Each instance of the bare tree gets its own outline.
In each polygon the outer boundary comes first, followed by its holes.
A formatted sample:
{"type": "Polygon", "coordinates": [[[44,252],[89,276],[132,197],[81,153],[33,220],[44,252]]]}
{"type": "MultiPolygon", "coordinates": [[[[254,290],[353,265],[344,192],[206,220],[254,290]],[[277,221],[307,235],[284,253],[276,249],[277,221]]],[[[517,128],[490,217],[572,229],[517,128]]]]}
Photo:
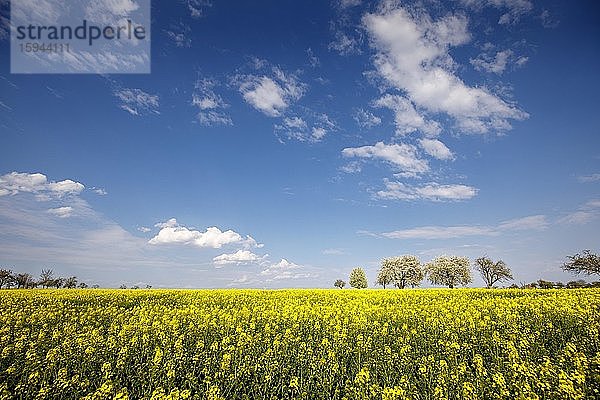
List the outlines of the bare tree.
{"type": "Polygon", "coordinates": [[[513,278],[510,268],[501,260],[495,262],[484,255],[483,257],[477,258],[474,263],[474,269],[479,272],[486,284],[486,288],[491,288],[498,282],[505,280],[512,280],[513,278]]]}
{"type": "Polygon", "coordinates": [[[39,283],[44,288],[50,287],[52,285],[53,281],[53,277],[54,273],[52,269],[44,269],[41,271],[39,283]]]}
{"type": "Polygon", "coordinates": [[[337,279],[334,284],[334,286],[339,288],[342,289],[346,284],[346,282],[340,279],[337,279]]]}
{"type": "Polygon", "coordinates": [[[36,284],[31,274],[27,273],[20,273],[15,276],[15,277],[16,284],[18,289],[28,289],[33,288],[37,285],[36,284]]]}

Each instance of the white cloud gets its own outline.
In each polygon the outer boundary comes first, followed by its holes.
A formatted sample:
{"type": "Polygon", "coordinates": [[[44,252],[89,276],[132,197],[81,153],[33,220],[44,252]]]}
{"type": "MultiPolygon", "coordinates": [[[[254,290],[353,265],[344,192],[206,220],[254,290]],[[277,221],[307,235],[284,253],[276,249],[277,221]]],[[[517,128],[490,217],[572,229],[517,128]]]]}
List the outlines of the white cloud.
{"type": "Polygon", "coordinates": [[[73,208],[70,206],[66,206],[62,207],[54,208],[48,210],[48,213],[60,218],[67,218],[72,216],[73,212],[73,208]]]}
{"type": "Polygon", "coordinates": [[[161,229],[156,236],[150,239],[148,243],[153,245],[166,244],[177,244],[190,245],[202,248],[220,248],[225,245],[240,245],[248,248],[253,247],[263,247],[259,244],[250,236],[243,237],[238,233],[232,230],[222,231],[216,227],[209,227],[204,231],[192,230],[184,226],[180,226],[174,218],[165,222],[157,224],[161,229]]]}
{"type": "Polygon", "coordinates": [[[214,88],[220,84],[214,79],[203,78],[196,81],[194,88],[194,92],[192,95],[192,105],[197,107],[199,110],[197,117],[200,124],[207,126],[224,125],[233,125],[231,118],[224,110],[230,106],[223,100],[221,96],[214,92],[214,88]]]}
{"type": "Polygon", "coordinates": [[[282,124],[275,124],[274,128],[276,132],[282,132],[287,138],[314,143],[320,141],[331,131],[336,129],[335,123],[330,120],[327,114],[317,114],[309,110],[306,110],[304,118],[296,116],[283,118],[282,124]],[[305,118],[308,118],[310,122],[309,124],[305,118]],[[310,130],[308,125],[312,125],[310,130]]]}
{"type": "Polygon", "coordinates": [[[311,273],[303,272],[305,268],[304,267],[289,261],[283,257],[278,263],[272,264],[268,266],[263,270],[261,271],[261,275],[266,277],[270,280],[296,279],[307,278],[313,278],[317,276],[311,273]]]}
{"type": "Polygon", "coordinates": [[[151,231],[151,229],[147,227],[143,226],[141,226],[137,228],[137,230],[143,233],[147,233],[151,231]]]}
{"type": "Polygon", "coordinates": [[[343,255],[347,254],[341,249],[335,248],[330,248],[322,251],[322,254],[327,255],[343,255]]]}
{"type": "Polygon", "coordinates": [[[422,149],[428,154],[433,157],[442,160],[454,160],[454,155],[443,142],[435,139],[428,139],[424,138],[419,140],[419,144],[422,149]]]}
{"type": "Polygon", "coordinates": [[[600,173],[595,173],[593,174],[580,176],[577,178],[579,182],[585,183],[594,182],[600,181],[600,173]]]}
{"type": "Polygon", "coordinates": [[[370,112],[361,108],[355,112],[354,119],[360,127],[370,129],[376,126],[381,124],[381,119],[370,112]]]}
{"type": "Polygon", "coordinates": [[[312,137],[315,141],[319,141],[320,140],[325,136],[327,132],[324,128],[320,127],[313,127],[312,132],[312,137]]]}
{"type": "Polygon", "coordinates": [[[68,179],[62,181],[56,182],[52,182],[48,183],[48,189],[59,197],[70,195],[76,195],[80,193],[85,188],[83,184],[68,179]]]}
{"type": "Polygon", "coordinates": [[[396,125],[396,132],[399,136],[414,132],[418,130],[428,135],[433,136],[438,135],[441,131],[440,125],[435,121],[426,120],[415,108],[412,102],[404,97],[396,95],[387,94],[374,102],[374,106],[379,107],[386,107],[393,111],[396,125]]]}
{"type": "Polygon", "coordinates": [[[198,18],[202,17],[205,9],[211,7],[212,7],[212,2],[209,0],[187,0],[187,4],[190,15],[194,18],[198,18]]]}
{"type": "Polygon", "coordinates": [[[377,234],[370,234],[376,237],[382,237],[394,239],[426,239],[430,240],[439,239],[447,239],[460,238],[470,236],[494,236],[504,233],[525,230],[542,230],[547,228],[548,224],[545,216],[541,215],[534,215],[502,222],[495,226],[468,225],[450,226],[426,226],[388,232],[377,234]]]}
{"type": "Polygon", "coordinates": [[[299,117],[295,117],[289,118],[285,117],[283,121],[285,127],[292,129],[298,129],[303,130],[307,128],[307,124],[303,119],[299,117]]]}
{"type": "Polygon", "coordinates": [[[458,127],[466,132],[480,133],[510,129],[510,120],[523,120],[529,115],[508,103],[481,87],[469,87],[454,73],[455,63],[449,54],[449,47],[467,43],[470,39],[466,17],[461,15],[448,15],[434,22],[425,11],[413,16],[406,8],[400,7],[393,9],[388,8],[377,14],[366,14],[363,18],[363,23],[371,39],[371,44],[377,51],[374,61],[378,73],[390,85],[403,93],[418,108],[431,113],[445,113],[455,120],[458,127]]]}
{"type": "Polygon", "coordinates": [[[264,114],[273,117],[280,116],[283,111],[293,102],[301,98],[307,90],[306,84],[300,82],[296,76],[292,74],[285,74],[280,68],[273,68],[273,77],[250,75],[236,78],[239,85],[239,89],[245,101],[264,114]]]}
{"type": "Polygon", "coordinates": [[[571,212],[559,219],[558,223],[577,225],[583,225],[588,223],[600,216],[600,200],[591,200],[582,205],[575,212],[571,212]]]}
{"type": "Polygon", "coordinates": [[[485,53],[481,54],[476,58],[470,60],[471,63],[477,70],[490,72],[491,73],[502,74],[505,70],[510,59],[513,55],[513,53],[510,49],[506,49],[508,50],[499,51],[492,57],[485,53]]]}
{"type": "Polygon", "coordinates": [[[242,264],[253,263],[260,261],[264,258],[255,254],[248,250],[238,250],[237,252],[228,254],[222,254],[213,258],[214,264],[219,265],[234,264],[238,265],[242,264]]]}
{"type": "Polygon", "coordinates": [[[412,175],[417,175],[428,171],[429,167],[427,161],[419,158],[416,147],[412,145],[403,143],[386,145],[382,142],[378,142],[372,146],[365,146],[354,148],[346,148],[341,151],[344,157],[354,157],[378,159],[384,160],[398,168],[402,172],[412,175]]]}
{"type": "Polygon", "coordinates": [[[47,200],[51,198],[61,198],[66,196],[77,195],[86,188],[84,185],[78,182],[73,181],[69,179],[56,182],[52,181],[48,182],[46,175],[39,173],[24,173],[13,172],[0,176],[0,196],[9,195],[15,195],[21,192],[36,194],[39,200],[47,200]]]}
{"type": "Polygon", "coordinates": [[[159,96],[147,93],[140,89],[122,89],[114,91],[114,95],[121,101],[120,108],[128,112],[133,115],[137,116],[150,113],[155,114],[160,114],[159,109],[159,96]]]}
{"type": "Polygon", "coordinates": [[[511,49],[507,49],[505,50],[499,51],[494,54],[490,54],[484,51],[484,52],[474,59],[470,59],[470,63],[478,70],[501,75],[511,63],[512,64],[519,68],[528,62],[528,57],[524,56],[517,57],[511,49]]]}
{"type": "Polygon", "coordinates": [[[188,25],[181,22],[172,25],[165,31],[168,37],[175,43],[176,47],[187,48],[191,47],[191,37],[190,39],[191,27],[188,25]]]}
{"type": "Polygon", "coordinates": [[[333,50],[337,52],[341,55],[361,54],[360,44],[358,40],[350,36],[338,28],[334,32],[334,39],[329,43],[328,48],[329,50],[333,50]]]}
{"type": "Polygon", "coordinates": [[[493,231],[486,227],[474,226],[449,226],[445,227],[437,226],[423,226],[425,227],[420,227],[384,233],[380,235],[384,237],[395,239],[446,239],[470,236],[490,235],[493,231]]]}
{"type": "Polygon", "coordinates": [[[107,191],[103,188],[92,187],[91,190],[98,195],[103,196],[108,194],[107,191]]]}
{"type": "Polygon", "coordinates": [[[499,224],[497,229],[504,231],[508,230],[512,231],[517,230],[540,230],[548,228],[548,223],[544,215],[534,215],[531,216],[515,219],[504,221],[499,224]]]}
{"type": "Polygon", "coordinates": [[[315,55],[311,48],[308,48],[306,52],[307,52],[309,63],[313,68],[317,67],[320,65],[320,61],[318,57],[316,56],[315,55]]]}
{"type": "Polygon", "coordinates": [[[360,5],[362,2],[362,0],[337,0],[336,3],[337,4],[339,8],[344,9],[354,7],[360,5]]]}
{"type": "Polygon", "coordinates": [[[543,10],[541,14],[540,14],[538,18],[540,19],[544,28],[555,28],[559,25],[560,21],[556,19],[552,16],[548,10],[543,10]]]}
{"type": "Polygon", "coordinates": [[[378,198],[390,200],[420,200],[443,201],[449,201],[466,200],[472,198],[477,194],[478,190],[470,186],[455,184],[442,185],[437,183],[431,183],[420,186],[414,186],[402,183],[385,180],[386,189],[376,193],[378,198]]]}
{"type": "Polygon", "coordinates": [[[345,173],[351,174],[361,172],[362,168],[361,162],[357,161],[353,161],[341,167],[340,168],[341,171],[345,173]]]}

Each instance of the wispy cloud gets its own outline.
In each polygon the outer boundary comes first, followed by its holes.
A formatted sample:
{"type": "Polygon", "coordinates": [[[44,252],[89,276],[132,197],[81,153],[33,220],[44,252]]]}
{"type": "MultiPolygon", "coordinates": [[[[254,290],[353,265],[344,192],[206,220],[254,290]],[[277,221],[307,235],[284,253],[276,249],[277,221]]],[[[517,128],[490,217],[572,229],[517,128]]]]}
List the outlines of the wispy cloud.
{"type": "Polygon", "coordinates": [[[377,192],[376,195],[379,198],[389,200],[419,200],[442,201],[450,201],[467,200],[477,195],[478,190],[470,186],[459,184],[446,184],[430,183],[423,185],[417,186],[404,183],[385,180],[386,189],[377,192]]]}
{"type": "Polygon", "coordinates": [[[128,88],[124,89],[119,89],[114,91],[114,96],[120,100],[120,104],[119,107],[131,114],[137,116],[148,114],[160,114],[159,107],[159,96],[150,94],[140,89],[135,89],[128,88]]]}
{"type": "Polygon", "coordinates": [[[559,223],[574,225],[583,225],[588,223],[592,221],[600,216],[600,200],[591,200],[580,206],[577,210],[576,210],[565,215],[559,219],[559,223]]]}
{"type": "Polygon", "coordinates": [[[192,105],[197,107],[199,111],[197,116],[199,123],[206,126],[225,125],[233,125],[232,119],[225,111],[229,106],[223,99],[222,97],[215,92],[215,88],[220,85],[217,80],[209,78],[197,79],[192,97],[192,105]]]}
{"type": "Polygon", "coordinates": [[[595,173],[593,174],[580,176],[577,178],[579,182],[586,183],[595,182],[600,181],[600,173],[595,173]]]}
{"type": "Polygon", "coordinates": [[[361,232],[377,237],[396,239],[425,239],[429,240],[440,239],[449,239],[466,237],[471,236],[492,236],[510,232],[525,230],[545,230],[549,225],[545,215],[535,215],[521,218],[504,221],[495,226],[471,225],[447,226],[426,226],[375,234],[367,232],[361,232]]]}

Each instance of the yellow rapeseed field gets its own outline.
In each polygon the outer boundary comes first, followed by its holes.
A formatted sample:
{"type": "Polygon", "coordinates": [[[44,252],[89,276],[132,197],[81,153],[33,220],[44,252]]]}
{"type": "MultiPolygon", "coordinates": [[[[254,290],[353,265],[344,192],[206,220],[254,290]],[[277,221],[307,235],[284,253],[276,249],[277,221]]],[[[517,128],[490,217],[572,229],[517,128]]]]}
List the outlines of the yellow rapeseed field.
{"type": "Polygon", "coordinates": [[[600,398],[600,290],[486,290],[480,289],[430,290],[193,290],[6,290],[0,292],[0,399],[543,399],[581,399],[600,398]]]}

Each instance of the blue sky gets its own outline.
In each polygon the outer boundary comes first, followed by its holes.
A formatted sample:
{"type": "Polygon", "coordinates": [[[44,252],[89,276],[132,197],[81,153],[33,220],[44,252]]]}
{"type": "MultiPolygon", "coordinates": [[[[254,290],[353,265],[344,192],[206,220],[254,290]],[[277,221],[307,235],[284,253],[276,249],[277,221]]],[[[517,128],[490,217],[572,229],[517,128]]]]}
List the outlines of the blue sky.
{"type": "Polygon", "coordinates": [[[424,262],[444,253],[504,260],[513,270],[517,283],[543,279],[568,281],[575,278],[559,269],[566,256],[585,249],[599,250],[597,239],[600,223],[600,100],[600,28],[596,22],[599,7],[593,2],[511,0],[392,2],[331,1],[211,2],[200,0],[152,2],[151,74],[10,74],[6,0],[2,2],[0,88],[0,265],[37,275],[45,266],[92,284],[111,287],[151,284],[156,287],[330,287],[336,278],[346,279],[352,267],[363,266],[372,285],[382,257],[414,253],[424,262]]]}

